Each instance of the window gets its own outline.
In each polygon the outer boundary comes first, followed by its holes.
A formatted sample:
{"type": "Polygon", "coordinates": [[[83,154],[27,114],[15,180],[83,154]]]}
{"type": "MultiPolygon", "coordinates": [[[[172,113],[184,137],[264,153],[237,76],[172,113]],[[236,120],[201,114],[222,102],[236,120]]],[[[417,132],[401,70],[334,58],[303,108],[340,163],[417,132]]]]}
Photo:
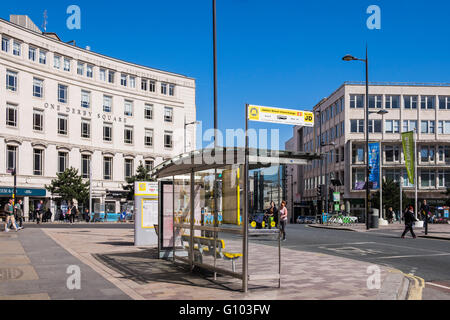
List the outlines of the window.
{"type": "Polygon", "coordinates": [[[172,148],[173,146],[173,139],[172,141],[173,133],[170,131],[165,131],[164,134],[164,147],[167,148],[172,148]]]}
{"type": "Polygon", "coordinates": [[[61,68],[61,57],[57,55],[54,55],[54,68],[59,69],[61,68]]]}
{"type": "Polygon", "coordinates": [[[403,186],[406,187],[414,187],[415,185],[415,184],[410,182],[409,179],[408,174],[406,170],[403,170],[403,186]]]}
{"type": "Polygon", "coordinates": [[[145,160],[145,168],[147,171],[151,171],[153,169],[154,163],[153,161],[149,160],[145,160]]]}
{"type": "Polygon", "coordinates": [[[450,121],[439,121],[438,124],[438,134],[450,134],[450,121]]]}
{"type": "Polygon", "coordinates": [[[421,96],[421,109],[435,109],[435,96],[421,96]]]}
{"type": "Polygon", "coordinates": [[[7,52],[9,52],[9,46],[10,40],[8,38],[2,37],[2,51],[7,52]]]}
{"type": "Polygon", "coordinates": [[[21,54],[21,43],[15,40],[13,42],[13,49],[12,51],[13,55],[20,56],[21,54]]]}
{"type": "Polygon", "coordinates": [[[142,79],[141,82],[141,88],[143,91],[147,91],[148,85],[148,81],[146,79],[142,79]]]}
{"type": "Polygon", "coordinates": [[[365,147],[362,145],[353,145],[352,148],[352,163],[356,164],[357,163],[365,163],[365,147]]]}
{"type": "Polygon", "coordinates": [[[91,128],[90,120],[86,119],[82,119],[81,122],[81,137],[89,139],[90,138],[90,134],[91,128]]]}
{"type": "Polygon", "coordinates": [[[421,183],[421,188],[433,188],[436,186],[435,175],[435,171],[433,170],[426,170],[422,169],[420,173],[421,183]]]}
{"type": "Polygon", "coordinates": [[[113,137],[112,136],[112,124],[108,123],[104,123],[103,130],[103,140],[106,142],[111,142],[113,137]]]}
{"type": "Polygon", "coordinates": [[[161,83],[161,94],[166,95],[167,95],[167,84],[165,83],[161,83]]]}
{"type": "Polygon", "coordinates": [[[89,91],[81,90],[81,107],[86,108],[90,108],[90,93],[89,91]]]}
{"type": "Polygon", "coordinates": [[[415,120],[404,120],[403,123],[403,131],[401,132],[406,132],[415,131],[417,128],[417,121],[415,120]]]}
{"type": "Polygon", "coordinates": [[[6,89],[9,90],[13,91],[17,91],[18,77],[18,73],[13,71],[7,70],[6,75],[6,89]]]}
{"type": "Polygon", "coordinates": [[[174,84],[170,84],[169,87],[169,96],[174,96],[175,94],[175,86],[174,84]]]}
{"type": "Polygon", "coordinates": [[[386,120],[385,123],[385,133],[399,133],[399,128],[400,124],[399,120],[386,120]]]}
{"type": "Polygon", "coordinates": [[[6,125],[12,127],[17,127],[18,123],[18,117],[17,106],[11,104],[7,104],[6,111],[6,125]]]}
{"type": "Polygon", "coordinates": [[[33,47],[30,46],[29,49],[29,60],[35,62],[36,60],[36,53],[37,49],[33,47]]]}
{"type": "Polygon", "coordinates": [[[89,155],[82,155],[82,156],[81,170],[82,178],[86,179],[90,177],[90,166],[91,156],[89,155]]]}
{"type": "Polygon", "coordinates": [[[433,146],[422,146],[420,150],[421,163],[427,163],[431,162],[431,163],[435,162],[435,147],[433,146]]]}
{"type": "Polygon", "coordinates": [[[449,164],[450,162],[450,146],[439,146],[438,149],[438,162],[443,163],[449,164]]]}
{"type": "Polygon", "coordinates": [[[417,95],[413,96],[406,95],[405,97],[404,95],[404,108],[407,109],[417,109],[418,100],[418,96],[417,95]]]}
{"type": "Polygon", "coordinates": [[[67,169],[68,159],[68,153],[64,152],[58,152],[58,173],[63,173],[67,169]]]}
{"type": "Polygon", "coordinates": [[[450,109],[450,96],[439,96],[439,109],[450,109]]]}
{"type": "Polygon", "coordinates": [[[104,69],[100,69],[100,81],[106,81],[106,70],[104,69]]]}
{"type": "Polygon", "coordinates": [[[64,58],[64,71],[70,72],[71,62],[69,58],[64,58]]]}
{"type": "Polygon", "coordinates": [[[93,78],[93,66],[91,65],[87,65],[86,74],[87,77],[89,78],[93,78]]]}
{"type": "Polygon", "coordinates": [[[68,99],[68,87],[64,85],[58,84],[58,101],[61,103],[67,103],[68,99]]]}
{"type": "Polygon", "coordinates": [[[152,92],[156,92],[156,81],[152,80],[150,80],[149,83],[149,91],[152,92]]]}
{"type": "Polygon", "coordinates": [[[136,88],[136,78],[132,76],[130,76],[130,88],[136,88]]]}
{"type": "Polygon", "coordinates": [[[350,123],[351,129],[351,133],[364,133],[364,124],[365,120],[350,120],[351,124],[350,123]]]}
{"type": "Polygon", "coordinates": [[[341,156],[341,162],[344,162],[345,160],[345,147],[342,147],[341,150],[340,154],[341,156]]]}
{"type": "Polygon", "coordinates": [[[125,178],[129,178],[132,177],[133,173],[133,159],[125,159],[124,166],[124,174],[125,178]]]}
{"type": "Polygon", "coordinates": [[[8,145],[7,148],[7,158],[6,169],[9,170],[13,170],[17,168],[16,166],[17,164],[17,147],[8,145]]]}
{"type": "Polygon", "coordinates": [[[381,133],[382,131],[381,125],[382,126],[381,120],[370,120],[369,123],[369,133],[381,133]]]}
{"type": "Polygon", "coordinates": [[[108,82],[110,83],[114,83],[114,80],[115,72],[110,70],[108,72],[108,82]]]}
{"type": "Polygon", "coordinates": [[[33,112],[33,130],[38,131],[43,131],[43,120],[44,114],[42,110],[34,109],[33,112]]]}
{"type": "Polygon", "coordinates": [[[85,64],[81,62],[78,62],[77,65],[77,74],[83,76],[84,74],[85,64]]]}
{"type": "Polygon", "coordinates": [[[335,162],[338,163],[339,163],[340,159],[339,155],[339,151],[341,150],[337,149],[335,151],[335,162]]]}
{"type": "Polygon", "coordinates": [[[369,108],[382,108],[382,95],[369,95],[369,108]]]}
{"type": "Polygon", "coordinates": [[[149,120],[153,119],[153,105],[147,104],[145,104],[144,111],[144,115],[145,119],[149,120]]]}
{"type": "Polygon", "coordinates": [[[33,78],[33,96],[35,97],[42,98],[43,96],[43,80],[35,78],[33,78]]]}
{"type": "Polygon", "coordinates": [[[39,58],[39,63],[42,64],[46,64],[46,58],[47,52],[43,50],[40,50],[39,55],[40,53],[39,58]]]}
{"type": "Polygon", "coordinates": [[[390,108],[394,109],[396,108],[400,108],[400,96],[398,95],[386,95],[385,108],[390,108]]]}
{"type": "Polygon", "coordinates": [[[145,129],[145,135],[144,140],[145,146],[150,147],[154,146],[153,145],[153,130],[151,129],[145,129]]]}
{"type": "Polygon", "coordinates": [[[169,107],[165,107],[164,112],[164,121],[167,122],[173,122],[173,108],[169,107]]]}
{"type": "Polygon", "coordinates": [[[400,161],[400,147],[398,146],[386,146],[384,147],[385,151],[385,163],[394,163],[392,162],[399,163],[400,161]]]}
{"type": "Polygon", "coordinates": [[[112,112],[112,98],[113,97],[104,95],[103,98],[103,111],[108,113],[112,112]]]}
{"type": "Polygon", "coordinates": [[[33,149],[33,174],[36,176],[42,176],[43,174],[43,150],[39,149],[33,149]]]}
{"type": "Polygon", "coordinates": [[[434,134],[435,132],[435,121],[421,121],[421,133],[426,134],[434,134]]]}
{"type": "Polygon", "coordinates": [[[364,99],[365,95],[350,95],[350,108],[364,108],[364,99]]]}
{"type": "Polygon", "coordinates": [[[442,170],[438,171],[438,186],[441,187],[446,188],[450,188],[450,171],[448,170],[442,170]]]}
{"type": "Polygon", "coordinates": [[[66,115],[58,115],[58,134],[63,135],[67,135],[68,133],[68,119],[66,115]]]}
{"type": "Polygon", "coordinates": [[[353,190],[364,190],[366,176],[365,178],[365,169],[359,168],[353,168],[352,172],[353,190]]]}
{"type": "Polygon", "coordinates": [[[129,116],[133,116],[133,102],[131,101],[125,100],[124,107],[124,115],[129,116]]]}
{"type": "Polygon", "coordinates": [[[113,158],[111,157],[104,157],[103,162],[103,166],[104,180],[112,180],[112,172],[113,158]]]}
{"type": "Polygon", "coordinates": [[[121,85],[126,87],[127,85],[127,75],[125,74],[121,74],[121,85]]]}
{"type": "Polygon", "coordinates": [[[126,126],[124,130],[124,143],[127,144],[133,144],[133,127],[126,126]]]}

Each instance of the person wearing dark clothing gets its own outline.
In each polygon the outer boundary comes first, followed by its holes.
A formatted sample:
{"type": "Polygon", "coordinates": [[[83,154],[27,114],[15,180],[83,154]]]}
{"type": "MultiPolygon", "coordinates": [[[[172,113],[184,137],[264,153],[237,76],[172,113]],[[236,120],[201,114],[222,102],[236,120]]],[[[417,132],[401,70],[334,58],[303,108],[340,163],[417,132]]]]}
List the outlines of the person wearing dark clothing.
{"type": "Polygon", "coordinates": [[[393,222],[394,216],[394,212],[392,207],[389,207],[388,211],[387,209],[386,217],[388,221],[389,224],[392,224],[393,222]]]}
{"type": "Polygon", "coordinates": [[[424,200],[420,210],[423,220],[423,221],[428,222],[428,218],[431,212],[431,208],[430,207],[427,203],[427,200],[424,200]]]}
{"type": "Polygon", "coordinates": [[[409,231],[415,240],[416,236],[413,230],[413,226],[415,221],[417,221],[414,214],[414,210],[412,206],[410,206],[404,217],[405,221],[405,229],[401,237],[401,238],[405,238],[405,236],[408,231],[409,231]]]}
{"type": "Polygon", "coordinates": [[[15,204],[15,218],[19,225],[19,227],[23,228],[23,213],[22,200],[19,200],[18,203],[15,204]]]}
{"type": "Polygon", "coordinates": [[[68,208],[67,214],[69,221],[70,224],[74,223],[77,212],[76,205],[75,207],[72,203],[68,208]]]}
{"type": "Polygon", "coordinates": [[[276,206],[274,201],[272,201],[270,205],[272,206],[269,208],[269,212],[272,208],[273,210],[273,215],[274,221],[276,226],[278,226],[279,219],[277,218],[279,217],[278,210],[276,206]]]}

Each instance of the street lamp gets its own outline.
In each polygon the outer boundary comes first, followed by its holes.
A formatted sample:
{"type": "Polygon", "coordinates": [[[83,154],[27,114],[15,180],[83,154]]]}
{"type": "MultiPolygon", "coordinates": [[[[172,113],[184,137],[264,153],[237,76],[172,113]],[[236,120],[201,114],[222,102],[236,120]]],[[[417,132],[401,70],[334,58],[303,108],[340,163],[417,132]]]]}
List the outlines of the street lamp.
{"type": "Polygon", "coordinates": [[[369,224],[369,166],[369,126],[369,84],[368,77],[369,79],[368,72],[368,50],[366,45],[366,59],[360,59],[348,54],[341,59],[347,61],[361,61],[365,63],[366,75],[366,133],[366,158],[365,156],[366,164],[366,183],[365,185],[366,191],[365,207],[366,211],[366,229],[368,230],[370,229],[369,224]]]}
{"type": "Polygon", "coordinates": [[[191,123],[186,123],[186,118],[185,116],[184,127],[184,153],[186,153],[186,127],[189,125],[196,125],[201,123],[199,121],[189,122],[191,123]]]}
{"type": "MultiPolygon", "coordinates": [[[[327,212],[328,214],[329,206],[328,199],[329,201],[328,189],[329,191],[328,185],[329,187],[328,178],[329,177],[328,170],[328,165],[329,155],[330,151],[327,152],[325,152],[326,157],[325,162],[325,182],[327,193],[326,191],[325,204],[325,210],[327,210],[326,214],[327,212]]],[[[334,148],[336,145],[335,141],[327,144],[324,143],[321,143],[321,147],[333,146],[334,148]]]]}

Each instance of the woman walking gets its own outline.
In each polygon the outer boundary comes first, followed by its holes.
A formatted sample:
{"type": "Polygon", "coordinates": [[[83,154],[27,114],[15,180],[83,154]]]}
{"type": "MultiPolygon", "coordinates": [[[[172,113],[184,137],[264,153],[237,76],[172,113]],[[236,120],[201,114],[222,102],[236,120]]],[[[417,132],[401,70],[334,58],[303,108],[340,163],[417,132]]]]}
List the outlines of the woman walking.
{"type": "Polygon", "coordinates": [[[280,216],[280,220],[279,218],[280,224],[280,228],[283,235],[282,241],[286,241],[286,226],[288,218],[288,211],[286,207],[286,202],[284,201],[282,201],[280,211],[279,209],[280,216]]]}
{"type": "Polygon", "coordinates": [[[405,229],[401,237],[402,238],[404,239],[407,232],[410,231],[414,239],[416,238],[416,236],[413,230],[413,226],[415,221],[417,221],[414,214],[414,210],[413,206],[409,206],[409,207],[404,217],[405,221],[405,229]]]}

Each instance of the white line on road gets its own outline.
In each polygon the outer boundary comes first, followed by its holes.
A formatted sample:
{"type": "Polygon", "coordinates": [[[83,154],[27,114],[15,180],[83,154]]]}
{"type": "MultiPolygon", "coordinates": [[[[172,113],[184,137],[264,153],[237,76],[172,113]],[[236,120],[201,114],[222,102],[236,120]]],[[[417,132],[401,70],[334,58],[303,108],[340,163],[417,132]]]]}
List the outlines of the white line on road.
{"type": "Polygon", "coordinates": [[[450,290],[450,287],[445,286],[433,283],[427,282],[425,283],[428,285],[430,285],[435,286],[440,288],[444,288],[445,289],[450,290]]]}
{"type": "Polygon", "coordinates": [[[424,257],[441,256],[449,256],[450,254],[450,253],[440,253],[442,254],[438,254],[422,255],[414,255],[396,256],[392,256],[380,257],[376,257],[376,259],[390,259],[403,258],[407,258],[424,257]]]}
{"type": "MultiPolygon", "coordinates": [[[[302,245],[302,247],[309,246],[320,246],[343,245],[356,245],[369,244],[373,244],[377,242],[350,242],[348,243],[338,243],[320,244],[321,243],[316,244],[302,245]]],[[[295,245],[295,247],[298,247],[298,245],[295,245]]]]}

